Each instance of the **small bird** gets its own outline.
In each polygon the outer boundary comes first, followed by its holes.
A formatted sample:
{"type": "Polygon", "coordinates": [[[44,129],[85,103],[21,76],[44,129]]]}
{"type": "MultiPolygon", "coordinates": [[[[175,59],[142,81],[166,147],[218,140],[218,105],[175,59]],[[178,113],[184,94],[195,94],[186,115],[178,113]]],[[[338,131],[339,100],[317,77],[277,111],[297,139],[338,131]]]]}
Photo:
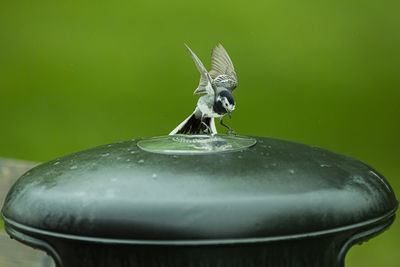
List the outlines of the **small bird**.
{"type": "Polygon", "coordinates": [[[205,93],[206,95],[199,97],[196,108],[193,113],[175,128],[169,135],[180,134],[196,134],[205,133],[213,135],[217,133],[215,125],[214,118],[220,118],[220,124],[228,129],[227,134],[237,134],[232,128],[223,123],[223,116],[227,113],[231,119],[231,113],[235,108],[235,100],[232,93],[237,87],[237,77],[231,60],[227,52],[221,44],[216,45],[213,49],[211,55],[211,69],[209,73],[202,63],[189,47],[185,44],[186,47],[201,75],[199,85],[193,94],[201,94],[205,93]]]}

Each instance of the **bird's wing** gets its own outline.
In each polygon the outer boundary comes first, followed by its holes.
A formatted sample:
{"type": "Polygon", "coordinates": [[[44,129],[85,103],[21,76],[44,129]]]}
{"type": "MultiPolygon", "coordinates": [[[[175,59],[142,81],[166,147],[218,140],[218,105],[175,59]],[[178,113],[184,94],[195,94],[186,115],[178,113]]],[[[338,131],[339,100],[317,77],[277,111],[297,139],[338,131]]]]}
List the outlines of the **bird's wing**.
{"type": "Polygon", "coordinates": [[[233,64],[228,54],[222,45],[218,43],[213,49],[211,55],[211,69],[209,73],[212,79],[216,79],[218,76],[218,80],[214,80],[214,83],[221,83],[221,87],[222,86],[232,91],[237,87],[237,77],[234,68],[233,64]]]}
{"type": "Polygon", "coordinates": [[[189,47],[185,44],[186,47],[188,51],[193,59],[195,64],[201,75],[199,84],[198,88],[194,91],[194,94],[203,94],[201,93],[215,94],[215,90],[213,86],[212,85],[212,80],[209,74],[200,60],[189,47]]]}

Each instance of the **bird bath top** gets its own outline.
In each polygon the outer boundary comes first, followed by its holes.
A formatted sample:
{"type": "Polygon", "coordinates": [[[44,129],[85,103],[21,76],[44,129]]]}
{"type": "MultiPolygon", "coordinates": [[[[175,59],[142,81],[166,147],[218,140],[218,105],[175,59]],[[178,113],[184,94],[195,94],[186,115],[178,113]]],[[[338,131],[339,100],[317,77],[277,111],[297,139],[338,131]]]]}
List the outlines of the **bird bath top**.
{"type": "Polygon", "coordinates": [[[145,139],[138,142],[138,146],[142,149],[149,152],[169,154],[167,153],[178,154],[200,154],[222,152],[232,152],[246,149],[256,144],[256,139],[247,137],[223,135],[216,135],[212,136],[208,135],[170,135],[168,136],[164,136],[145,139]]]}
{"type": "Polygon", "coordinates": [[[92,240],[103,242],[144,244],[199,243],[203,244],[252,242],[288,239],[328,234],[392,221],[398,204],[392,189],[383,176],[370,166],[358,160],[317,147],[269,138],[220,136],[209,137],[195,136],[169,136],[157,138],[131,140],[97,147],[72,154],[47,162],[30,170],[19,179],[8,193],[2,211],[6,229],[69,239],[92,240]]]}

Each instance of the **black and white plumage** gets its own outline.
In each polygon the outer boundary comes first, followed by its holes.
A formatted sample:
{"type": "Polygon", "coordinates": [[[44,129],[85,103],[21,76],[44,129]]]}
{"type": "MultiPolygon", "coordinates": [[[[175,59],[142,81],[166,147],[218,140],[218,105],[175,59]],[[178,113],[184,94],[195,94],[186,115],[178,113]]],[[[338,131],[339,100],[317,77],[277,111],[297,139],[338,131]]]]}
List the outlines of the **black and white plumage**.
{"type": "Polygon", "coordinates": [[[228,134],[232,133],[236,134],[234,130],[228,126],[224,124],[222,118],[227,113],[231,118],[231,113],[235,108],[235,101],[232,92],[237,88],[237,77],[231,59],[223,46],[219,44],[213,48],[211,55],[211,70],[208,72],[202,63],[189,47],[185,44],[186,47],[194,61],[197,68],[201,75],[199,85],[193,94],[207,94],[199,98],[195,111],[172,131],[169,135],[180,134],[194,134],[207,133],[213,135],[217,133],[215,125],[214,118],[220,118],[220,124],[228,128],[228,134]]]}

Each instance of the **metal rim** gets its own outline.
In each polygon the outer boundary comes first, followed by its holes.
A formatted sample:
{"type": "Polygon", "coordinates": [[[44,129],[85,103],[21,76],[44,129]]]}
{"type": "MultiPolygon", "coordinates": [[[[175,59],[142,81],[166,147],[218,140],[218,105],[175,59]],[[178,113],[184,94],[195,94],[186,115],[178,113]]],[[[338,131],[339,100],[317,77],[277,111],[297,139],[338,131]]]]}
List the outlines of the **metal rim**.
{"type": "Polygon", "coordinates": [[[104,238],[100,237],[82,236],[71,234],[59,233],[46,230],[38,229],[34,227],[24,225],[7,218],[1,211],[1,216],[5,223],[5,228],[12,228],[15,230],[19,230],[23,232],[49,236],[64,239],[102,243],[125,244],[148,245],[220,245],[239,244],[262,243],[307,238],[330,234],[363,228],[367,226],[375,225],[379,223],[384,223],[390,220],[394,221],[393,218],[398,207],[398,201],[396,207],[390,211],[381,216],[370,219],[362,222],[330,229],[311,232],[279,236],[263,237],[247,238],[225,239],[215,239],[193,240],[144,240],[124,239],[104,238]]]}

